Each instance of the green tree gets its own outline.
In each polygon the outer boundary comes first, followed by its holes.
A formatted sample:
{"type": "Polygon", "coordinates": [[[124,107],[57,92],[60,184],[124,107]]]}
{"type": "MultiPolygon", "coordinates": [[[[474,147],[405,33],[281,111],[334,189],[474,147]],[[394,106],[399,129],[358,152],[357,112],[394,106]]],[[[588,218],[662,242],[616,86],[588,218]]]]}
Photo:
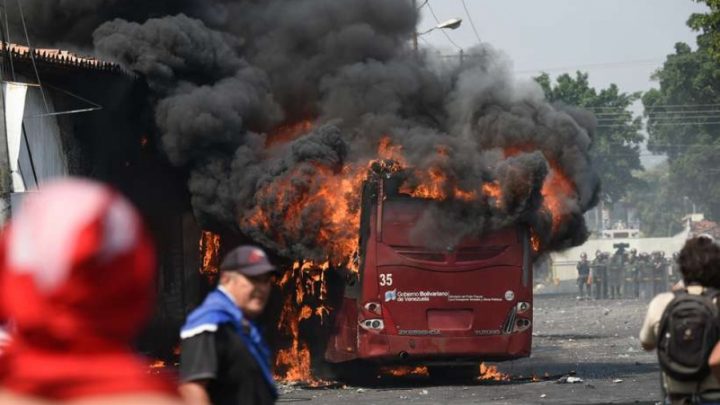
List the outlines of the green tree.
{"type": "Polygon", "coordinates": [[[643,97],[649,137],[648,148],[655,152],[666,153],[669,160],[670,186],[676,194],[688,197],[700,205],[710,218],[720,219],[720,111],[720,66],[717,52],[719,43],[718,18],[718,1],[705,1],[711,8],[708,14],[695,14],[690,18],[688,25],[703,32],[698,37],[697,50],[684,43],[676,44],[674,54],[669,55],[663,65],[652,77],[659,83],[659,88],[647,92],[643,97]]]}
{"type": "Polygon", "coordinates": [[[584,108],[595,113],[598,123],[593,139],[591,155],[602,182],[602,200],[610,204],[620,201],[634,185],[638,184],[638,179],[632,175],[634,171],[642,170],[640,159],[640,144],[644,139],[640,133],[641,119],[633,116],[629,108],[640,97],[639,93],[622,93],[615,84],[599,91],[589,85],[587,73],[576,72],[575,77],[565,74],[558,76],[554,84],[549,76],[544,73],[534,79],[542,86],[548,101],[584,108]]]}
{"type": "Polygon", "coordinates": [[[681,219],[692,207],[692,201],[676,192],[671,185],[669,165],[665,163],[647,171],[637,174],[641,181],[637,186],[630,189],[625,201],[636,208],[640,223],[640,229],[644,236],[653,237],[671,236],[683,230],[683,225],[681,219]]]}
{"type": "Polygon", "coordinates": [[[701,32],[697,40],[699,45],[708,50],[711,55],[717,60],[720,60],[720,0],[695,0],[696,2],[706,4],[710,11],[706,13],[696,13],[690,16],[687,24],[694,30],[701,32]]]}

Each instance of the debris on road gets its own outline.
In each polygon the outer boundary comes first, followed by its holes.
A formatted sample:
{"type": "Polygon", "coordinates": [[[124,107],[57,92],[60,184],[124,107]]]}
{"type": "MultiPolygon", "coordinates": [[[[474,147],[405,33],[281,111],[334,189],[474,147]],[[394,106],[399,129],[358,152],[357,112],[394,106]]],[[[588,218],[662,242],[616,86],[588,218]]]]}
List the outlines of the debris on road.
{"type": "Polygon", "coordinates": [[[615,379],[611,382],[616,383],[621,383],[624,381],[621,379],[615,379]]]}
{"type": "Polygon", "coordinates": [[[556,383],[561,384],[570,384],[581,383],[585,381],[581,378],[573,376],[566,375],[564,376],[563,376],[557,380],[556,379],[556,383]]]}

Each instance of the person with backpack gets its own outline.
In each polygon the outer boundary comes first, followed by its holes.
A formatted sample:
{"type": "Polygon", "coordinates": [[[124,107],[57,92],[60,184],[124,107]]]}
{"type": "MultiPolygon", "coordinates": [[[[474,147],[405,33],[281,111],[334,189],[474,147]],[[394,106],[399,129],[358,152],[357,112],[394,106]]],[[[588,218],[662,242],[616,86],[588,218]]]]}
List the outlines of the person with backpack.
{"type": "Polygon", "coordinates": [[[661,370],[661,378],[665,404],[711,404],[720,403],[720,381],[711,374],[708,360],[720,337],[720,246],[708,234],[688,239],[677,258],[685,287],[672,292],[664,292],[655,296],[649,305],[648,311],[640,332],[640,339],[643,349],[650,351],[656,349],[661,370]]]}

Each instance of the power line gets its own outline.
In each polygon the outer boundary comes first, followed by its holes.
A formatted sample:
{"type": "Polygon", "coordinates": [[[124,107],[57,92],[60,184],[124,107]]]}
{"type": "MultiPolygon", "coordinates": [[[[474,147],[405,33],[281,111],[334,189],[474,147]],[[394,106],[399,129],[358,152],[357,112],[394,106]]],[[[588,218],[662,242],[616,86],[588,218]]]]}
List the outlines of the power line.
{"type": "MultiPolygon", "coordinates": [[[[652,106],[651,108],[670,108],[668,107],[677,108],[701,107],[710,106],[720,106],[720,103],[704,103],[702,104],[657,104],[652,106]]],[[[588,106],[590,107],[582,107],[588,109],[619,109],[623,107],[604,107],[600,106],[596,107],[588,106]]]]}
{"type": "MultiPolygon", "coordinates": [[[[710,115],[692,116],[654,116],[649,118],[645,118],[643,121],[652,123],[655,122],[678,121],[687,122],[702,122],[710,120],[720,119],[720,114],[708,114],[710,115]]],[[[632,118],[628,116],[629,117],[615,117],[598,118],[598,122],[602,123],[624,121],[630,120],[632,118]]],[[[633,122],[638,119],[640,119],[643,117],[633,117],[632,120],[633,122]]]]}
{"type": "MultiPolygon", "coordinates": [[[[452,43],[455,47],[461,51],[462,51],[462,48],[454,42],[448,34],[445,29],[440,29],[440,30],[444,35],[450,43],[452,43]]],[[[427,5],[427,6],[429,10],[433,16],[438,26],[439,25],[442,24],[441,23],[439,19],[435,13],[432,7],[430,2],[428,0],[427,5]]]]}
{"type": "MultiPolygon", "coordinates": [[[[710,109],[697,109],[691,110],[692,109],[683,110],[668,110],[647,108],[642,110],[644,113],[651,115],[661,115],[684,114],[688,115],[699,114],[716,113],[720,112],[720,110],[710,109]]],[[[577,107],[590,112],[597,116],[613,116],[626,114],[636,112],[632,109],[619,109],[615,112],[601,111],[603,110],[597,111],[590,110],[581,106],[577,107]]]]}
{"type": "Polygon", "coordinates": [[[525,73],[548,72],[559,71],[575,70],[587,68],[616,68],[632,66],[656,64],[663,61],[665,59],[645,59],[641,60],[637,60],[620,62],[609,62],[603,63],[568,66],[561,66],[548,68],[532,69],[523,70],[514,72],[522,74],[525,73]]]}
{"type": "MultiPolygon", "coordinates": [[[[714,121],[710,122],[678,122],[674,123],[666,122],[668,123],[662,122],[649,125],[653,127],[672,126],[701,126],[716,125],[720,125],[720,121],[714,121]]],[[[595,128],[615,128],[626,127],[626,124],[620,124],[616,125],[599,125],[595,128]]]]}
{"type": "Polygon", "coordinates": [[[418,36],[419,39],[423,41],[428,48],[429,48],[436,53],[440,53],[440,51],[435,48],[429,41],[422,36],[418,36]]]}
{"type": "Polygon", "coordinates": [[[714,113],[703,114],[656,114],[645,116],[635,116],[625,115],[611,116],[595,117],[600,121],[614,121],[628,119],[633,119],[631,120],[640,119],[646,121],[678,120],[702,120],[720,117],[720,114],[714,113]]]}
{"type": "Polygon", "coordinates": [[[470,14],[466,5],[465,0],[461,0],[464,9],[470,23],[473,31],[478,41],[478,44],[482,42],[479,35],[472,18],[470,14]]]}

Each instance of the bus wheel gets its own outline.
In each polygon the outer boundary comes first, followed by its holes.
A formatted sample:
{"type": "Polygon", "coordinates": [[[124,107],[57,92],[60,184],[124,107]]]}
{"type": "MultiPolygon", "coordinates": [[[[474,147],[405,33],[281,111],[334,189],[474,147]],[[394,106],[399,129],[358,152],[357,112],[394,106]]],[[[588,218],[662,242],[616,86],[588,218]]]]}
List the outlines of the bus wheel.
{"type": "Polygon", "coordinates": [[[428,371],[430,376],[433,380],[452,383],[453,382],[461,383],[466,382],[473,381],[479,377],[479,366],[475,365],[457,365],[455,366],[445,365],[443,366],[428,366],[428,371]]]}

